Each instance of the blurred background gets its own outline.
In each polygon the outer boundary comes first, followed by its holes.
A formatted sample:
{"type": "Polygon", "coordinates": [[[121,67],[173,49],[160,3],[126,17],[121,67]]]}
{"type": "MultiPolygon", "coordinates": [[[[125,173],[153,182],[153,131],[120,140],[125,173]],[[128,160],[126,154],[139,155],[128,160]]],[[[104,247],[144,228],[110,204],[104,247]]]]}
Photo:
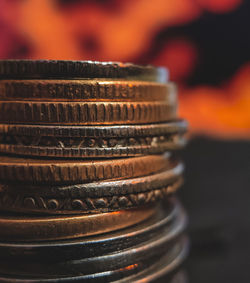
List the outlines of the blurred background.
{"type": "Polygon", "coordinates": [[[190,283],[223,282],[250,282],[250,227],[249,223],[250,209],[250,66],[250,1],[243,0],[59,0],[0,0],[0,59],[56,59],[118,61],[160,65],[169,68],[171,80],[177,82],[179,89],[179,114],[190,122],[190,142],[183,154],[186,164],[186,184],[179,194],[190,216],[190,232],[192,243],[191,253],[186,267],[190,283]]]}

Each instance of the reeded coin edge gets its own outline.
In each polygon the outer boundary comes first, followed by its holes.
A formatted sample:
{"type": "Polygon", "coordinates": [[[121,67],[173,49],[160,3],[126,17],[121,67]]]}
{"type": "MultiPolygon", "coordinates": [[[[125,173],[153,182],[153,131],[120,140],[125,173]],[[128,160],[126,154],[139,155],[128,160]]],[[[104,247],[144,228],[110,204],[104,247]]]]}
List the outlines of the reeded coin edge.
{"type": "Polygon", "coordinates": [[[0,180],[5,183],[8,182],[14,183],[18,182],[41,183],[45,184],[50,183],[56,184],[57,183],[71,183],[90,182],[104,180],[130,178],[147,175],[169,168],[173,165],[173,161],[170,160],[169,156],[165,154],[157,156],[154,155],[131,158],[108,160],[96,160],[95,162],[89,161],[75,161],[69,160],[62,162],[54,160],[25,159],[19,158],[3,157],[0,161],[0,180]]]}
{"type": "Polygon", "coordinates": [[[107,124],[131,124],[161,122],[176,119],[176,105],[173,105],[161,102],[131,102],[127,103],[123,102],[87,102],[46,102],[4,101],[0,101],[0,122],[10,123],[49,124],[73,125],[75,124],[82,125],[86,124],[90,125],[107,124]]]}
{"type": "Polygon", "coordinates": [[[66,100],[75,101],[96,101],[94,100],[105,101],[160,101],[172,103],[177,103],[176,89],[173,83],[164,84],[132,81],[125,82],[121,81],[73,80],[0,80],[0,100],[28,100],[32,101],[36,100],[47,101],[62,101],[66,100]]]}

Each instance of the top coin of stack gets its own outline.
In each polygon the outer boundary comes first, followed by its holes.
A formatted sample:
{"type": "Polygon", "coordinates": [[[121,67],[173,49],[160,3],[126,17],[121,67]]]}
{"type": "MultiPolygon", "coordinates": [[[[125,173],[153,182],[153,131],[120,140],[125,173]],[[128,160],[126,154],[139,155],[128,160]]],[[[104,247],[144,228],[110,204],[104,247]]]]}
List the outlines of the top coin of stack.
{"type": "Polygon", "coordinates": [[[165,69],[148,66],[142,66],[109,62],[105,63],[85,61],[46,61],[8,60],[0,62],[0,151],[3,155],[0,162],[0,209],[8,211],[59,213],[105,212],[135,207],[154,202],[175,190],[181,182],[182,164],[172,158],[170,152],[183,147],[185,143],[186,122],[177,118],[177,97],[175,85],[167,80],[167,73],[165,69]]]}

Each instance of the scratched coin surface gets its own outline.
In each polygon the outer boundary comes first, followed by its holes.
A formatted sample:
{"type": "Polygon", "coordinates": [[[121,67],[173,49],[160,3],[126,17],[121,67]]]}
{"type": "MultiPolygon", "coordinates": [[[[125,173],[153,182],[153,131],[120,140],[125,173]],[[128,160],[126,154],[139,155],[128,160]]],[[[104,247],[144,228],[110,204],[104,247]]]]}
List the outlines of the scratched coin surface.
{"type": "Polygon", "coordinates": [[[17,275],[23,275],[25,279],[29,278],[38,279],[42,274],[44,278],[56,279],[67,276],[83,276],[81,277],[72,277],[75,279],[86,279],[94,275],[98,278],[102,274],[102,281],[107,282],[106,272],[101,273],[106,270],[114,280],[115,272],[118,268],[120,273],[123,270],[133,271],[132,273],[128,272],[126,276],[132,275],[126,282],[134,282],[136,278],[141,279],[149,276],[148,272],[151,270],[152,275],[156,275],[149,267],[154,267],[155,264],[162,269],[163,266],[166,274],[176,268],[182,261],[184,256],[183,251],[184,243],[187,243],[186,238],[182,236],[186,225],[186,218],[183,210],[175,206],[174,211],[169,211],[164,204],[164,209],[158,206],[153,216],[138,224],[119,231],[116,231],[111,234],[98,235],[81,239],[71,239],[64,241],[22,243],[0,242],[1,258],[1,269],[0,274],[7,274],[11,277],[17,275]],[[9,267],[8,260],[3,256],[8,250],[7,257],[13,259],[10,254],[17,256],[17,263],[22,253],[26,258],[19,264],[9,267]],[[28,268],[31,263],[33,269],[28,268]],[[35,259],[33,263],[34,258],[39,259],[39,263],[35,259]],[[125,268],[128,266],[133,266],[133,268],[125,268]]]}
{"type": "Polygon", "coordinates": [[[171,103],[177,103],[176,86],[172,83],[165,84],[150,82],[128,81],[113,81],[91,80],[0,80],[0,100],[33,100],[52,101],[56,100],[63,101],[112,101],[161,101],[171,103]]]}
{"type": "Polygon", "coordinates": [[[13,259],[13,256],[18,260],[22,259],[26,261],[32,261],[36,259],[44,260],[49,253],[52,261],[71,260],[86,258],[97,256],[97,257],[116,252],[118,246],[122,250],[127,249],[146,241],[150,235],[152,237],[156,237],[162,229],[166,229],[171,230],[175,224],[179,222],[178,220],[181,214],[183,217],[183,210],[178,201],[174,197],[170,197],[155,206],[155,212],[152,216],[137,224],[124,229],[112,232],[112,238],[109,233],[105,234],[97,235],[93,237],[88,237],[66,240],[35,242],[18,242],[0,241],[0,260],[9,260],[13,259]]]}
{"type": "Polygon", "coordinates": [[[7,156],[2,156],[0,160],[0,181],[6,183],[13,183],[50,184],[66,184],[83,183],[113,179],[124,179],[144,176],[170,168],[174,165],[169,154],[156,155],[126,158],[122,158],[90,161],[82,160],[47,160],[11,157],[7,156]]]}
{"type": "Polygon", "coordinates": [[[38,79],[59,78],[57,79],[66,78],[88,78],[86,79],[95,78],[131,80],[136,80],[166,82],[168,74],[166,68],[157,68],[149,65],[145,66],[136,65],[131,63],[111,62],[85,61],[50,60],[0,60],[0,77],[7,79],[38,79]]]}
{"type": "Polygon", "coordinates": [[[30,101],[0,101],[0,122],[9,123],[45,124],[76,125],[89,125],[132,124],[142,124],[160,122],[176,119],[176,104],[171,104],[163,102],[82,102],[52,102],[30,101]]]}
{"type": "MultiPolygon", "coordinates": [[[[0,275],[5,272],[9,274],[23,277],[24,276],[36,277],[40,275],[46,277],[46,276],[55,278],[63,276],[84,276],[89,277],[93,274],[104,272],[108,270],[113,270],[113,271],[121,269],[131,266],[135,270],[133,273],[137,273],[151,263],[158,259],[164,255],[165,260],[167,255],[171,259],[176,258],[182,249],[183,245],[180,245],[180,237],[183,241],[180,229],[177,231],[172,231],[173,237],[169,236],[168,233],[163,233],[154,238],[150,238],[144,243],[134,246],[127,250],[117,250],[117,252],[101,257],[93,257],[85,259],[75,260],[70,261],[52,262],[48,259],[48,261],[42,263],[38,261],[30,262],[26,262],[22,261],[18,264],[11,267],[10,262],[6,261],[0,262],[0,275]],[[146,266],[143,268],[144,262],[146,266]]],[[[133,280],[124,281],[127,282],[137,282],[133,280]]],[[[105,280],[101,281],[98,282],[111,282],[105,280]]],[[[127,268],[128,271],[132,269],[127,268]]],[[[150,282],[149,280],[144,282],[150,282]]]]}
{"type": "Polygon", "coordinates": [[[152,216],[154,212],[154,208],[148,206],[134,209],[122,210],[118,212],[103,213],[87,215],[57,216],[50,216],[42,217],[44,216],[12,215],[0,214],[0,240],[15,241],[38,241],[76,238],[98,234],[101,234],[121,229],[138,223],[152,216]]]}
{"type": "Polygon", "coordinates": [[[137,207],[148,204],[155,203],[160,200],[173,193],[179,188],[182,183],[182,175],[183,168],[182,163],[173,168],[156,174],[143,177],[122,180],[72,185],[70,186],[37,186],[2,184],[0,186],[0,210],[5,211],[15,211],[32,213],[35,212],[52,214],[61,213],[82,213],[115,211],[128,208],[137,207]]]}
{"type": "Polygon", "coordinates": [[[181,120],[173,122],[144,125],[101,126],[77,126],[67,127],[58,126],[8,125],[0,124],[0,151],[4,153],[24,155],[67,158],[66,157],[74,158],[110,157],[133,156],[147,154],[156,154],[171,150],[176,150],[182,148],[186,143],[185,133],[187,128],[187,123],[181,120]]]}

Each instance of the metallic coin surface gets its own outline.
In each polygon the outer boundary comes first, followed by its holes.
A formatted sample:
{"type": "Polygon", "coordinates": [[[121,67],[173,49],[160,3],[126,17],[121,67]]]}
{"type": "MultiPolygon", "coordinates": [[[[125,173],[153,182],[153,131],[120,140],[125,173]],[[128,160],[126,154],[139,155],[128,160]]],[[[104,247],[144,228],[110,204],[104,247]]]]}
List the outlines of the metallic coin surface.
{"type": "Polygon", "coordinates": [[[78,238],[97,234],[101,234],[127,227],[143,221],[153,215],[154,211],[153,207],[148,206],[129,210],[122,210],[114,212],[98,214],[84,215],[60,216],[48,216],[44,217],[40,216],[34,216],[8,215],[0,214],[0,239],[7,241],[44,241],[62,239],[78,238]]]}
{"type": "Polygon", "coordinates": [[[60,198],[69,197],[78,197],[82,198],[95,197],[101,197],[118,195],[122,196],[131,193],[140,193],[155,189],[162,188],[172,183],[177,180],[182,176],[184,165],[176,161],[171,168],[157,173],[141,177],[132,178],[119,180],[110,180],[99,182],[95,182],[69,185],[65,186],[47,186],[21,185],[17,185],[1,184],[1,188],[12,191],[28,193],[33,193],[31,194],[47,197],[56,197],[60,198]]]}
{"type": "Polygon", "coordinates": [[[117,78],[127,80],[125,79],[166,82],[167,76],[167,70],[164,68],[156,68],[152,66],[142,66],[129,63],[111,62],[83,61],[74,61],[52,60],[0,60],[0,77],[3,79],[28,79],[69,78],[100,78],[113,79],[117,78]]]}
{"type": "Polygon", "coordinates": [[[7,138],[11,139],[15,136],[34,136],[32,137],[40,136],[65,137],[89,137],[93,138],[98,137],[105,138],[120,137],[124,138],[126,137],[157,136],[170,134],[175,133],[183,133],[187,131],[187,122],[184,120],[177,120],[164,123],[151,124],[131,125],[116,125],[104,126],[100,125],[98,126],[75,126],[67,127],[69,126],[32,125],[10,124],[0,124],[0,133],[6,135],[13,135],[7,138]]]}
{"type": "Polygon", "coordinates": [[[132,124],[141,124],[163,122],[170,120],[176,119],[176,104],[172,105],[164,102],[87,102],[52,102],[30,101],[0,101],[0,122],[7,123],[48,124],[79,125],[89,125],[132,124]]]}
{"type": "Polygon", "coordinates": [[[170,254],[172,255],[166,254],[161,257],[153,264],[146,269],[129,277],[114,281],[114,283],[138,282],[155,282],[164,276],[164,282],[169,283],[187,283],[184,276],[180,276],[176,277],[173,273],[183,262],[186,258],[189,250],[189,240],[184,236],[174,248],[176,253],[170,254]]]}
{"type": "MultiPolygon", "coordinates": [[[[96,256],[94,251],[98,250],[88,248],[89,257],[82,253],[80,254],[85,257],[78,260],[68,261],[63,258],[57,258],[58,261],[51,260],[50,253],[44,258],[38,258],[32,262],[24,261],[12,265],[12,269],[10,269],[8,262],[4,261],[1,267],[1,274],[12,276],[18,275],[20,280],[25,277],[25,279],[40,279],[49,280],[65,282],[70,279],[78,280],[83,282],[91,280],[91,282],[108,282],[121,279],[123,283],[126,277],[136,275],[142,280],[142,271],[145,275],[144,277],[149,276],[149,271],[156,270],[150,276],[155,274],[157,278],[161,274],[165,274],[173,271],[183,260],[185,256],[187,243],[186,239],[181,236],[186,224],[185,216],[182,211],[176,210],[177,214],[170,225],[167,212],[164,213],[158,221],[154,220],[151,225],[141,223],[142,228],[132,227],[116,233],[115,237],[110,237],[110,234],[86,238],[85,243],[82,239],[83,246],[98,241],[101,249],[105,246],[114,248],[115,252],[106,254],[102,256],[96,256]],[[119,238],[123,238],[122,242],[125,246],[116,246],[115,241],[119,238]],[[136,241],[130,241],[130,248],[126,248],[126,240],[131,238],[136,241]],[[160,268],[155,269],[155,265],[162,267],[164,266],[164,273],[160,268]],[[140,239],[140,234],[144,234],[144,240],[140,239]],[[104,242],[109,242],[108,246],[104,242]]],[[[73,244],[78,240],[61,242],[62,245],[73,244]]],[[[39,246],[44,245],[45,247],[49,244],[44,243],[32,244],[39,246]]],[[[50,244],[58,247],[58,242],[54,242],[50,244]]],[[[26,244],[31,247],[30,251],[32,251],[32,245],[26,244]]],[[[151,218],[145,222],[152,221],[151,218]]],[[[71,252],[71,256],[76,255],[71,252]]],[[[137,282],[128,280],[127,282],[137,282]]],[[[21,246],[16,244],[12,246],[21,246]]]]}
{"type": "Polygon", "coordinates": [[[0,80],[0,100],[33,100],[52,101],[56,100],[61,101],[111,101],[109,102],[116,101],[160,101],[167,102],[172,104],[177,102],[176,88],[173,83],[163,84],[150,82],[128,81],[117,81],[95,80],[0,80]]]}
{"type": "Polygon", "coordinates": [[[186,143],[185,133],[187,128],[187,124],[184,120],[166,123],[145,125],[113,126],[81,126],[83,127],[74,126],[70,127],[52,126],[16,125],[0,125],[0,151],[4,153],[24,155],[54,157],[63,158],[67,157],[74,158],[115,157],[128,156],[133,156],[145,154],[156,154],[171,150],[176,150],[182,148],[186,143]]]}
{"type": "Polygon", "coordinates": [[[169,151],[181,150],[187,143],[186,137],[182,134],[176,134],[169,134],[165,136],[159,136],[135,138],[77,138],[47,137],[35,137],[35,138],[16,136],[11,139],[7,135],[3,135],[0,141],[0,152],[9,154],[30,156],[43,157],[70,158],[74,159],[91,158],[129,157],[146,155],[147,154],[160,154],[169,151]]]}
{"type": "Polygon", "coordinates": [[[123,230],[118,230],[110,233],[75,239],[67,240],[48,241],[38,242],[16,242],[4,241],[0,242],[0,256],[1,260],[6,259],[10,260],[14,258],[17,260],[32,261],[36,259],[47,260],[48,256],[54,262],[62,260],[66,261],[70,260],[102,256],[116,252],[118,250],[125,250],[148,240],[149,237],[155,237],[160,234],[162,230],[167,229],[170,231],[174,229],[185,216],[183,210],[178,201],[175,198],[171,197],[155,206],[155,213],[149,218],[144,221],[123,230]]]}
{"type": "Polygon", "coordinates": [[[79,160],[43,160],[39,159],[19,158],[6,156],[2,156],[0,160],[0,181],[6,183],[12,183],[49,184],[64,184],[84,183],[103,180],[118,179],[125,179],[144,176],[170,168],[174,165],[168,153],[163,155],[154,155],[119,159],[97,160],[93,161],[79,160]]]}
{"type": "MultiPolygon", "coordinates": [[[[92,274],[96,274],[109,271],[122,269],[126,270],[128,266],[134,267],[136,273],[146,265],[150,264],[164,255],[173,260],[180,253],[183,248],[183,243],[179,242],[179,235],[174,230],[172,234],[175,238],[169,237],[167,233],[161,235],[161,237],[148,239],[147,243],[142,243],[129,249],[120,251],[101,257],[94,257],[71,261],[63,261],[52,264],[50,261],[41,263],[40,261],[26,262],[12,262],[12,267],[8,261],[4,261],[0,262],[0,274],[6,273],[18,276],[24,276],[36,278],[42,276],[55,278],[65,276],[85,276],[85,280],[92,274]]],[[[128,282],[134,282],[133,280],[128,282]]]]}
{"type": "Polygon", "coordinates": [[[180,165],[175,168],[162,173],[152,175],[142,178],[137,178],[125,180],[120,180],[113,182],[105,182],[76,185],[65,187],[18,186],[2,184],[0,187],[0,210],[5,211],[23,212],[30,213],[65,214],[76,213],[105,212],[114,211],[151,204],[163,199],[175,192],[181,186],[183,182],[181,175],[182,170],[182,166],[180,165]]]}

